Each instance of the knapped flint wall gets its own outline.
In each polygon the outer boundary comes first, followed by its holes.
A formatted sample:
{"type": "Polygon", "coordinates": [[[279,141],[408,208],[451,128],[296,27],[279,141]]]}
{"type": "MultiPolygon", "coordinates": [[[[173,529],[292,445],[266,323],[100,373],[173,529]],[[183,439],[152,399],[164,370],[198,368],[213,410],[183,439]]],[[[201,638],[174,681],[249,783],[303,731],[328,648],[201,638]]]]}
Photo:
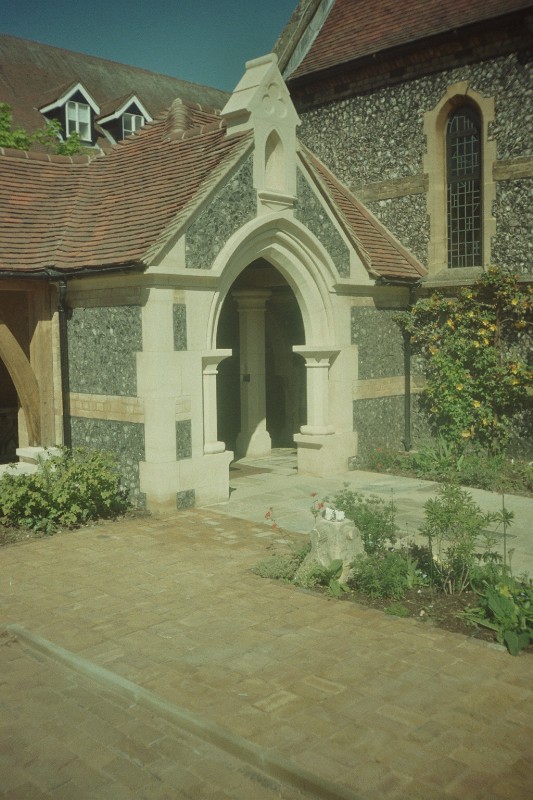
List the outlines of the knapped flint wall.
{"type": "Polygon", "coordinates": [[[255,218],[257,202],[255,190],[253,186],[253,164],[250,157],[231,179],[218,191],[213,199],[189,227],[186,232],[185,244],[186,269],[211,269],[216,257],[229,238],[247,222],[255,218]]]}
{"type": "MultiPolygon", "coordinates": [[[[429,235],[425,190],[423,186],[423,159],[426,149],[422,116],[437,105],[450,85],[465,81],[478,93],[496,99],[495,121],[488,135],[496,140],[498,161],[533,155],[531,92],[533,81],[533,64],[510,55],[448,70],[348,99],[333,101],[301,113],[299,136],[351,190],[367,195],[369,186],[389,181],[402,183],[410,177],[416,187],[412,195],[407,187],[404,195],[365,201],[370,209],[398,239],[425,263],[427,258],[429,235]]],[[[509,202],[496,204],[497,235],[492,262],[509,269],[524,272],[524,254],[530,249],[528,225],[516,225],[513,235],[507,233],[508,218],[523,220],[523,199],[531,188],[531,179],[526,179],[523,190],[518,180],[501,181],[498,185],[501,198],[505,195],[509,202]]],[[[528,270],[532,271],[530,258],[528,270]]]]}
{"type": "Polygon", "coordinates": [[[72,417],[71,422],[72,446],[77,447],[85,447],[95,450],[99,450],[111,453],[117,458],[122,479],[129,493],[130,501],[139,507],[145,507],[145,496],[140,492],[139,469],[139,462],[145,459],[144,425],[140,423],[72,417]]]}
{"type": "MultiPolygon", "coordinates": [[[[139,306],[124,305],[111,307],[79,307],[74,309],[68,324],[68,350],[70,391],[81,394],[135,397],[137,392],[136,353],[142,350],[141,310],[139,306]]],[[[139,506],[144,506],[145,500],[139,488],[139,461],[145,459],[144,427],[142,423],[119,420],[94,419],[74,416],[70,418],[72,446],[82,446],[113,453],[118,459],[120,471],[132,501],[139,506]]]]}
{"type": "Polygon", "coordinates": [[[350,272],[350,257],[349,250],[335,226],[314,194],[300,171],[298,169],[297,182],[298,198],[295,211],[296,218],[304,224],[318,239],[330,255],[340,276],[349,278],[350,272]]]}
{"type": "Polygon", "coordinates": [[[136,361],[136,353],[142,350],[141,309],[137,306],[117,306],[113,307],[81,307],[73,309],[71,318],[68,322],[68,351],[70,392],[118,396],[135,396],[137,392],[136,361]]]}

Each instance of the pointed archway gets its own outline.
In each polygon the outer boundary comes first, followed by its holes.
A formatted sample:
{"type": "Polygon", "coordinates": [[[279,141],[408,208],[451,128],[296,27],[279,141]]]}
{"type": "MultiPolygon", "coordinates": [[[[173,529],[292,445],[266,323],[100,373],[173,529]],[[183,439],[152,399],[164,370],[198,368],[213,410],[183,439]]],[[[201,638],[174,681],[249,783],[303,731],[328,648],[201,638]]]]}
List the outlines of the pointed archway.
{"type": "MultiPolygon", "coordinates": [[[[223,442],[210,443],[217,435],[216,404],[213,400],[214,376],[219,384],[219,404],[233,413],[234,428],[230,435],[240,453],[249,445],[256,452],[270,448],[272,439],[269,426],[277,437],[276,420],[283,427],[293,414],[290,434],[297,445],[299,472],[321,476],[346,470],[349,458],[355,454],[356,440],[354,430],[351,392],[339,392],[339,386],[353,380],[356,366],[348,362],[350,345],[344,338],[346,329],[333,309],[332,301],[338,276],[330,256],[310,231],[291,216],[273,213],[264,215],[245,225],[229,239],[214,263],[212,273],[217,276],[217,291],[213,294],[207,322],[206,352],[204,370],[204,409],[205,453],[216,452],[225,447],[223,442]],[[285,364],[303,364],[305,391],[292,386],[288,408],[281,413],[275,390],[269,391],[267,365],[281,362],[285,356],[285,364]],[[292,321],[298,320],[298,333],[294,338],[282,336],[283,328],[274,324],[270,338],[268,332],[271,300],[278,292],[278,282],[282,285],[284,294],[293,306],[292,321]],[[238,323],[224,321],[232,302],[240,301],[245,310],[246,325],[239,324],[239,357],[225,368],[224,361],[233,355],[234,345],[219,334],[227,323],[235,329],[238,323]],[[232,398],[223,391],[225,369],[239,385],[238,394],[234,384],[232,398]],[[290,339],[290,352],[283,355],[280,338],[290,339]],[[216,360],[219,375],[215,377],[208,363],[216,360]],[[247,331],[244,351],[247,363],[243,362],[243,330],[247,331]],[[256,271],[254,287],[239,282],[249,281],[256,271]],[[260,279],[261,269],[268,272],[268,279],[260,279]],[[249,365],[254,363],[255,377],[249,365]],[[255,296],[246,298],[253,289],[255,296]],[[305,410],[306,422],[301,424],[305,410]],[[336,363],[341,351],[344,356],[336,363]]],[[[282,386],[281,395],[290,387],[287,380],[282,386]]],[[[281,316],[281,303],[276,313],[281,316]]]]}
{"type": "Polygon", "coordinates": [[[235,452],[237,457],[266,454],[271,448],[294,447],[294,436],[306,422],[305,393],[305,361],[293,351],[293,347],[306,344],[302,315],[293,291],[278,270],[265,260],[257,259],[240,273],[231,287],[222,306],[217,333],[217,349],[231,349],[233,355],[220,363],[217,390],[218,422],[219,438],[225,442],[226,448],[235,452]]]}

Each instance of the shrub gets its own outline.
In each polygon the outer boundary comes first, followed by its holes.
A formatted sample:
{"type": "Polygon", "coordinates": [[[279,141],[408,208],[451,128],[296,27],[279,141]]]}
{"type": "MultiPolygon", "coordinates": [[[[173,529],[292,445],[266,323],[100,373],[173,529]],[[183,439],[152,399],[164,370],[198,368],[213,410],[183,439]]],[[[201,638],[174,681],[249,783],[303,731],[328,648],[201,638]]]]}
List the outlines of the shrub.
{"type": "MultiPolygon", "coordinates": [[[[483,513],[467,491],[455,485],[448,484],[440,487],[437,497],[429,499],[425,505],[425,522],[419,533],[427,538],[431,558],[430,562],[431,576],[433,583],[445,592],[451,594],[463,592],[467,589],[475,589],[478,582],[487,574],[502,573],[495,567],[500,558],[493,550],[496,538],[494,532],[487,530],[487,526],[501,519],[499,514],[483,513]],[[481,553],[477,550],[481,544],[481,553]]],[[[506,519],[507,524],[511,521],[508,515],[506,519]]]]}
{"type": "Polygon", "coordinates": [[[261,560],[252,568],[252,572],[258,576],[273,579],[289,582],[293,580],[297,571],[312,547],[307,541],[304,546],[299,549],[287,554],[273,554],[261,560]]]}
{"type": "Polygon", "coordinates": [[[114,459],[109,455],[100,452],[79,448],[72,450],[65,449],[59,454],[40,461],[37,471],[32,474],[5,473],[0,479],[0,517],[2,521],[15,527],[23,527],[51,533],[59,526],[73,527],[92,519],[112,517],[124,512],[128,506],[126,495],[120,486],[120,480],[114,459]]]}
{"type": "Polygon", "coordinates": [[[527,360],[533,317],[533,290],[520,284],[519,277],[496,268],[489,268],[473,285],[459,290],[453,298],[437,292],[419,301],[408,311],[397,314],[397,320],[411,339],[413,350],[421,356],[426,383],[421,396],[421,404],[428,414],[430,424],[460,453],[468,442],[474,442],[493,452],[500,452],[505,449],[517,425],[530,435],[532,419],[529,413],[533,388],[533,370],[527,360]]]}
{"type": "Polygon", "coordinates": [[[387,502],[374,495],[364,495],[352,490],[345,484],[343,488],[332,497],[330,501],[336,509],[344,511],[346,518],[351,519],[360,531],[365,551],[369,555],[383,553],[396,542],[396,535],[398,528],[395,522],[395,511],[393,501],[387,502]]]}
{"type": "Polygon", "coordinates": [[[352,565],[352,582],[356,590],[373,598],[384,598],[399,599],[404,596],[409,587],[409,567],[408,560],[402,551],[392,551],[381,554],[374,554],[356,559],[352,565]]]}
{"type": "Polygon", "coordinates": [[[258,562],[252,569],[253,573],[261,577],[286,581],[292,581],[300,563],[292,555],[272,554],[258,562]]]}

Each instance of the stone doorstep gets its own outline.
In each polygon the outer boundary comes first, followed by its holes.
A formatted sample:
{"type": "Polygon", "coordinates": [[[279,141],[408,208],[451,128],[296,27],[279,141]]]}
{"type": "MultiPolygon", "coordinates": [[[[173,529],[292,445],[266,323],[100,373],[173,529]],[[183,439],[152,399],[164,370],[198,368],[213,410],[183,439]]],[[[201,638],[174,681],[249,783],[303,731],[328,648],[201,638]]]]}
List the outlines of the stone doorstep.
{"type": "Polygon", "coordinates": [[[249,766],[266,774],[271,778],[306,793],[306,797],[314,797],[318,800],[363,800],[351,791],[305,769],[279,755],[263,748],[202,717],[179,706],[134,683],[31,632],[18,625],[13,624],[1,627],[32,649],[111,690],[123,698],[142,706],[188,733],[228,753],[249,766]]]}

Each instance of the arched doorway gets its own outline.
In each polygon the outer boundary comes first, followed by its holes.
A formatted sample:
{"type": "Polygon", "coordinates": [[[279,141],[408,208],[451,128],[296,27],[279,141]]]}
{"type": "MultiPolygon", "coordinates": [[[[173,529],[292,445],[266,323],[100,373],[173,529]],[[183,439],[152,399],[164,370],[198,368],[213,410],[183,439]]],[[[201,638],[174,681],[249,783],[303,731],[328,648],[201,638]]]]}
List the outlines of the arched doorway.
{"type": "Polygon", "coordinates": [[[231,349],[233,354],[219,364],[217,388],[218,429],[220,439],[239,456],[245,455],[246,442],[239,435],[245,427],[242,404],[243,388],[241,383],[255,379],[242,368],[245,361],[241,347],[241,334],[247,329],[240,319],[246,302],[257,297],[258,303],[254,304],[256,313],[261,315],[257,325],[264,326],[263,342],[257,344],[263,348],[265,428],[272,448],[294,447],[293,436],[306,421],[306,380],[304,359],[292,351],[294,346],[306,344],[302,315],[294,293],[283,275],[265,259],[259,258],[252,262],[238,275],[227,294],[220,313],[217,332],[217,349],[231,349]]]}

